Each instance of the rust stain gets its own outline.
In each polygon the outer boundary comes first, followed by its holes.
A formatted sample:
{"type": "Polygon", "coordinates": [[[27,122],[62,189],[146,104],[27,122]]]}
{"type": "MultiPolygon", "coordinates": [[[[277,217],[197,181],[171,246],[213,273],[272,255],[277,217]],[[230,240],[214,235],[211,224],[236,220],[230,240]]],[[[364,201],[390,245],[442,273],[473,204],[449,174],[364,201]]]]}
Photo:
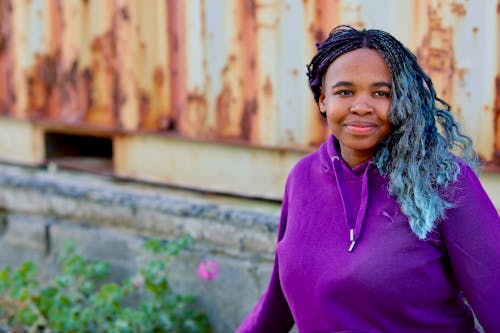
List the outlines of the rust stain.
{"type": "Polygon", "coordinates": [[[8,114],[13,112],[12,108],[13,108],[15,101],[15,90],[13,86],[12,72],[13,68],[13,61],[11,51],[11,34],[12,22],[11,18],[12,12],[12,6],[9,0],[0,2],[0,114],[8,114]]]}
{"type": "Polygon", "coordinates": [[[326,36],[323,29],[321,28],[316,28],[314,32],[314,38],[317,44],[323,41],[326,37],[326,36]]]}
{"type": "Polygon", "coordinates": [[[455,73],[455,59],[453,41],[453,31],[451,27],[444,27],[440,13],[439,4],[438,8],[428,7],[428,12],[429,20],[428,31],[424,37],[422,43],[417,49],[416,53],[420,64],[428,74],[432,77],[438,96],[445,100],[449,101],[453,95],[453,84],[452,80],[455,73]]]}
{"type": "Polygon", "coordinates": [[[163,70],[161,68],[157,68],[154,70],[153,79],[154,83],[158,88],[162,87],[164,83],[165,77],[163,70]]]}
{"type": "Polygon", "coordinates": [[[246,0],[244,4],[244,6],[246,13],[252,17],[256,18],[257,5],[256,0],[246,0]]]}
{"type": "Polygon", "coordinates": [[[139,94],[139,122],[138,127],[140,128],[144,128],[146,123],[148,114],[151,107],[151,100],[146,91],[140,91],[139,94]]]}
{"type": "MultiPolygon", "coordinates": [[[[355,15],[358,19],[360,15],[359,8],[351,6],[340,0],[314,0],[310,7],[310,12],[304,10],[304,17],[306,24],[303,28],[307,30],[309,38],[308,42],[310,50],[310,58],[314,54],[318,44],[326,39],[333,27],[339,24],[346,24],[345,19],[341,16],[346,10],[346,5],[348,11],[358,11],[355,15]]],[[[312,98],[310,100],[309,109],[312,119],[308,122],[306,130],[307,135],[301,145],[316,147],[325,140],[329,132],[326,127],[324,120],[319,114],[317,110],[317,105],[312,98]]]]}
{"type": "Polygon", "coordinates": [[[246,0],[241,20],[242,24],[242,29],[241,33],[242,37],[238,51],[242,58],[242,63],[243,69],[241,74],[244,81],[242,96],[244,102],[242,107],[240,121],[240,134],[243,139],[251,142],[255,140],[257,131],[256,116],[258,111],[257,104],[258,85],[257,80],[258,73],[256,59],[258,54],[257,31],[257,7],[256,0],[246,0]]]}
{"type": "MultiPolygon", "coordinates": [[[[187,90],[187,101],[186,108],[179,112],[181,116],[180,121],[180,131],[182,135],[189,137],[194,137],[206,139],[208,134],[211,130],[208,120],[209,118],[209,104],[206,98],[208,84],[210,80],[208,68],[207,55],[205,51],[195,56],[199,57],[195,60],[201,62],[201,74],[203,81],[200,85],[193,88],[187,88],[186,85],[187,80],[183,81],[185,90],[187,90]]],[[[206,4],[205,0],[200,0],[200,12],[192,14],[200,17],[200,39],[201,49],[206,51],[207,45],[207,29],[206,25],[207,19],[206,4]]],[[[179,60],[184,64],[189,57],[184,52],[184,58],[179,60]]],[[[187,8],[191,8],[187,4],[184,4],[187,8]]],[[[183,12],[187,9],[183,7],[183,12]]],[[[185,30],[185,27],[180,28],[185,30]]],[[[184,72],[185,76],[188,73],[184,72]]]]}
{"type": "Polygon", "coordinates": [[[122,19],[126,21],[130,21],[130,11],[128,7],[129,6],[124,6],[119,10],[119,14],[120,14],[122,19]]]}
{"type": "Polygon", "coordinates": [[[82,119],[94,103],[92,91],[93,81],[94,76],[90,68],[85,68],[82,72],[80,78],[80,99],[82,102],[82,116],[81,114],[82,119]]]}
{"type": "Polygon", "coordinates": [[[474,26],[473,29],[473,33],[476,34],[479,32],[479,28],[476,26],[474,26]]]}
{"type": "MultiPolygon", "coordinates": [[[[244,64],[243,59],[238,59],[234,52],[230,52],[227,56],[227,60],[224,66],[221,70],[222,88],[215,101],[216,127],[214,134],[215,137],[227,140],[240,138],[242,131],[239,125],[241,117],[244,111],[242,97],[245,88],[244,75],[244,64]]],[[[239,26],[235,36],[243,35],[242,31],[243,27],[239,26]]],[[[242,11],[235,10],[235,14],[243,14],[242,11]]],[[[236,38],[240,44],[243,40],[236,38]]]]}
{"type": "Polygon", "coordinates": [[[118,108],[121,103],[118,80],[115,67],[116,51],[116,42],[113,30],[112,29],[93,40],[91,44],[92,55],[92,59],[90,71],[92,73],[90,102],[85,117],[85,121],[95,125],[116,126],[116,119],[118,119],[118,108]]]}
{"type": "Polygon", "coordinates": [[[206,123],[207,115],[208,104],[204,94],[200,92],[198,88],[195,88],[194,91],[188,93],[187,97],[187,101],[188,107],[192,112],[187,113],[187,123],[192,126],[191,131],[198,135],[202,135],[204,131],[203,126],[206,123]]]}
{"type": "Polygon", "coordinates": [[[160,66],[153,71],[152,81],[153,79],[153,88],[151,92],[140,90],[138,93],[139,105],[139,128],[147,130],[160,131],[165,131],[172,128],[172,121],[168,114],[168,110],[165,110],[164,92],[165,78],[164,71],[160,66]]]}
{"type": "Polygon", "coordinates": [[[231,86],[227,83],[225,83],[221,91],[216,100],[217,129],[218,136],[224,136],[226,128],[230,124],[231,116],[231,108],[232,90],[231,86]]]}
{"type": "Polygon", "coordinates": [[[165,114],[163,114],[158,117],[157,122],[157,126],[158,130],[163,131],[167,131],[171,132],[175,130],[176,128],[176,124],[175,120],[171,117],[165,114]]]}
{"type": "Polygon", "coordinates": [[[185,38],[184,17],[185,16],[184,9],[185,2],[181,0],[172,0],[166,2],[167,9],[168,25],[167,27],[168,33],[169,71],[168,76],[171,83],[170,88],[171,103],[169,112],[170,116],[170,130],[182,131],[182,126],[181,115],[185,114],[187,109],[186,68],[185,60],[186,58],[186,47],[184,42],[185,38]]]}
{"type": "Polygon", "coordinates": [[[464,4],[463,3],[453,2],[450,5],[452,13],[453,13],[460,16],[465,16],[467,12],[467,11],[464,4]]]}
{"type": "Polygon", "coordinates": [[[273,89],[271,80],[269,76],[270,75],[266,76],[265,82],[263,87],[263,91],[266,96],[272,96],[273,92],[273,89]]]}
{"type": "Polygon", "coordinates": [[[111,104],[109,107],[111,114],[112,119],[109,121],[111,122],[106,124],[116,128],[121,126],[121,123],[117,122],[118,119],[120,119],[120,111],[122,107],[125,103],[126,98],[120,89],[120,78],[116,71],[113,71],[112,78],[111,95],[112,93],[111,100],[111,104]]]}
{"type": "Polygon", "coordinates": [[[255,98],[250,100],[246,100],[244,103],[244,108],[240,123],[240,125],[242,132],[242,136],[244,139],[248,139],[251,137],[254,120],[255,116],[256,116],[258,107],[257,106],[257,101],[255,98]]]}
{"type": "Polygon", "coordinates": [[[465,73],[466,75],[469,71],[469,69],[467,68],[457,68],[456,71],[456,73],[459,79],[462,80],[464,79],[465,73]]]}
{"type": "Polygon", "coordinates": [[[86,104],[88,100],[89,92],[90,87],[86,87],[83,83],[85,78],[84,72],[80,73],[78,67],[78,62],[75,58],[68,69],[62,68],[57,71],[61,72],[58,84],[58,91],[60,98],[59,110],[55,110],[52,114],[58,120],[65,122],[75,123],[81,120],[84,113],[84,104],[86,104]]]}
{"type": "Polygon", "coordinates": [[[9,38],[11,33],[11,24],[12,6],[9,0],[7,0],[0,3],[0,55],[7,51],[7,47],[9,38]]]}
{"type": "Polygon", "coordinates": [[[161,131],[165,131],[171,128],[171,122],[170,117],[166,108],[164,99],[165,99],[164,89],[165,81],[165,74],[163,68],[155,68],[153,75],[153,79],[154,85],[152,94],[153,100],[153,106],[149,109],[148,125],[148,129],[158,130],[161,131]]]}
{"type": "MultiPolygon", "coordinates": [[[[65,27],[63,23],[62,14],[63,10],[61,1],[52,1],[47,3],[45,10],[50,22],[47,28],[49,35],[47,43],[49,47],[48,55],[40,55],[44,60],[45,64],[35,73],[45,86],[46,95],[45,98],[46,100],[42,108],[38,110],[31,108],[27,111],[36,113],[36,117],[58,119],[60,113],[62,101],[64,97],[61,85],[62,74],[64,70],[63,66],[62,49],[62,37],[65,27]]],[[[43,11],[39,14],[43,17],[43,11]]]]}
{"type": "Polygon", "coordinates": [[[322,0],[314,0],[314,11],[313,18],[309,21],[313,23],[309,30],[310,34],[315,44],[323,41],[327,36],[334,26],[342,23],[340,18],[341,6],[341,1],[337,0],[330,0],[326,1],[322,0]]]}
{"type": "Polygon", "coordinates": [[[360,20],[359,20],[355,22],[351,25],[357,28],[358,29],[365,29],[366,27],[366,25],[364,21],[360,20]]]}
{"type": "Polygon", "coordinates": [[[35,118],[40,118],[47,112],[49,100],[56,83],[56,61],[50,55],[43,56],[37,55],[35,59],[35,63],[26,80],[28,89],[28,114],[35,118]]]}
{"type": "Polygon", "coordinates": [[[461,107],[458,107],[454,109],[454,112],[457,119],[461,122],[463,122],[463,118],[462,109],[461,107]]]}
{"type": "Polygon", "coordinates": [[[307,29],[308,33],[312,36],[315,43],[318,43],[322,41],[325,37],[323,29],[321,27],[317,27],[312,23],[310,23],[307,29]]]}

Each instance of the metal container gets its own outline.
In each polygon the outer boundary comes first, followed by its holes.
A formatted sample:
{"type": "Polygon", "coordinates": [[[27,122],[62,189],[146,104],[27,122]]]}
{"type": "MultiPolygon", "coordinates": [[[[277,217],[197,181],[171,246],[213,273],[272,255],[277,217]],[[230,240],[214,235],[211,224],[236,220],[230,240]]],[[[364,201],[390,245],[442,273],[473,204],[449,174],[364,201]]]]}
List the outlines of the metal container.
{"type": "MultiPolygon", "coordinates": [[[[305,67],[314,53],[314,45],[323,39],[336,24],[348,24],[356,27],[379,28],[391,32],[415,53],[423,67],[432,77],[439,95],[452,105],[452,109],[474,141],[489,170],[500,170],[500,0],[471,1],[467,0],[380,0],[376,1],[342,0],[160,0],[156,1],[122,0],[0,0],[0,112],[4,117],[30,122],[39,130],[56,130],[66,133],[81,132],[109,137],[119,149],[119,156],[111,156],[118,174],[141,179],[156,171],[129,166],[138,155],[134,153],[137,142],[128,144],[130,138],[150,136],[152,142],[171,139],[165,147],[183,140],[191,144],[180,143],[186,155],[199,155],[205,143],[222,147],[229,145],[232,149],[214,149],[214,160],[227,160],[231,150],[238,149],[249,156],[263,149],[276,155],[292,152],[299,155],[314,149],[329,135],[306,84],[305,67]]],[[[158,176],[157,180],[182,186],[185,171],[181,173],[158,176]]],[[[287,159],[287,164],[275,170],[279,188],[295,159],[287,159]]],[[[209,180],[197,180],[186,185],[207,189],[213,188],[209,180]]],[[[234,166],[249,171],[259,168],[254,164],[239,165],[233,160],[234,166]]],[[[257,193],[226,189],[230,192],[253,195],[257,193]]],[[[271,197],[279,196],[277,187],[271,197]]],[[[225,191],[224,186],[215,190],[225,191]]]]}

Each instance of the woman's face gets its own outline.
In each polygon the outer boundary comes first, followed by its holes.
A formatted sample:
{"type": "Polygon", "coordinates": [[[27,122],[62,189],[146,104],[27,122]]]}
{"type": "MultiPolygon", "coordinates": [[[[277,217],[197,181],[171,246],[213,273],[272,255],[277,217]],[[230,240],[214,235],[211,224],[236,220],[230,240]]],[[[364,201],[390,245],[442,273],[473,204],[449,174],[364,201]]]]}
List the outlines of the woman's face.
{"type": "Polygon", "coordinates": [[[391,104],[391,75],[384,60],[375,49],[362,48],[351,51],[340,56],[330,65],[323,79],[322,91],[319,100],[320,111],[326,114],[328,126],[340,144],[341,156],[351,168],[356,166],[369,159],[374,155],[376,148],[388,135],[391,129],[388,117],[391,104]]]}

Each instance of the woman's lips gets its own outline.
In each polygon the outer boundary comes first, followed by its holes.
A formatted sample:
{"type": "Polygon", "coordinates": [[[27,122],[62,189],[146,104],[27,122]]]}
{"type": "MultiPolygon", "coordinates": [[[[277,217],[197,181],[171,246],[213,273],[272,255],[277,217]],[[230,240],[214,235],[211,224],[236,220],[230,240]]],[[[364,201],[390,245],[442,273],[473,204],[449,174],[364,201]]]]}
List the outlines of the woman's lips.
{"type": "Polygon", "coordinates": [[[372,122],[356,121],[352,121],[350,122],[346,122],[344,125],[349,131],[362,134],[369,133],[373,131],[377,128],[377,124],[372,122]]]}

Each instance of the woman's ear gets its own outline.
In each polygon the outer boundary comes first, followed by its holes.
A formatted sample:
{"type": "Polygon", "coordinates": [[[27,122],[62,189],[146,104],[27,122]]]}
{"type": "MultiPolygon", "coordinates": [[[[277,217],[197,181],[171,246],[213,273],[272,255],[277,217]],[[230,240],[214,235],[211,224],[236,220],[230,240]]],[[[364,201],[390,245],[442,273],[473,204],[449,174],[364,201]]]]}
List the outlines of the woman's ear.
{"type": "Polygon", "coordinates": [[[320,111],[321,114],[326,115],[326,110],[325,99],[326,97],[323,90],[323,87],[320,87],[320,93],[318,101],[318,103],[320,111]]]}

